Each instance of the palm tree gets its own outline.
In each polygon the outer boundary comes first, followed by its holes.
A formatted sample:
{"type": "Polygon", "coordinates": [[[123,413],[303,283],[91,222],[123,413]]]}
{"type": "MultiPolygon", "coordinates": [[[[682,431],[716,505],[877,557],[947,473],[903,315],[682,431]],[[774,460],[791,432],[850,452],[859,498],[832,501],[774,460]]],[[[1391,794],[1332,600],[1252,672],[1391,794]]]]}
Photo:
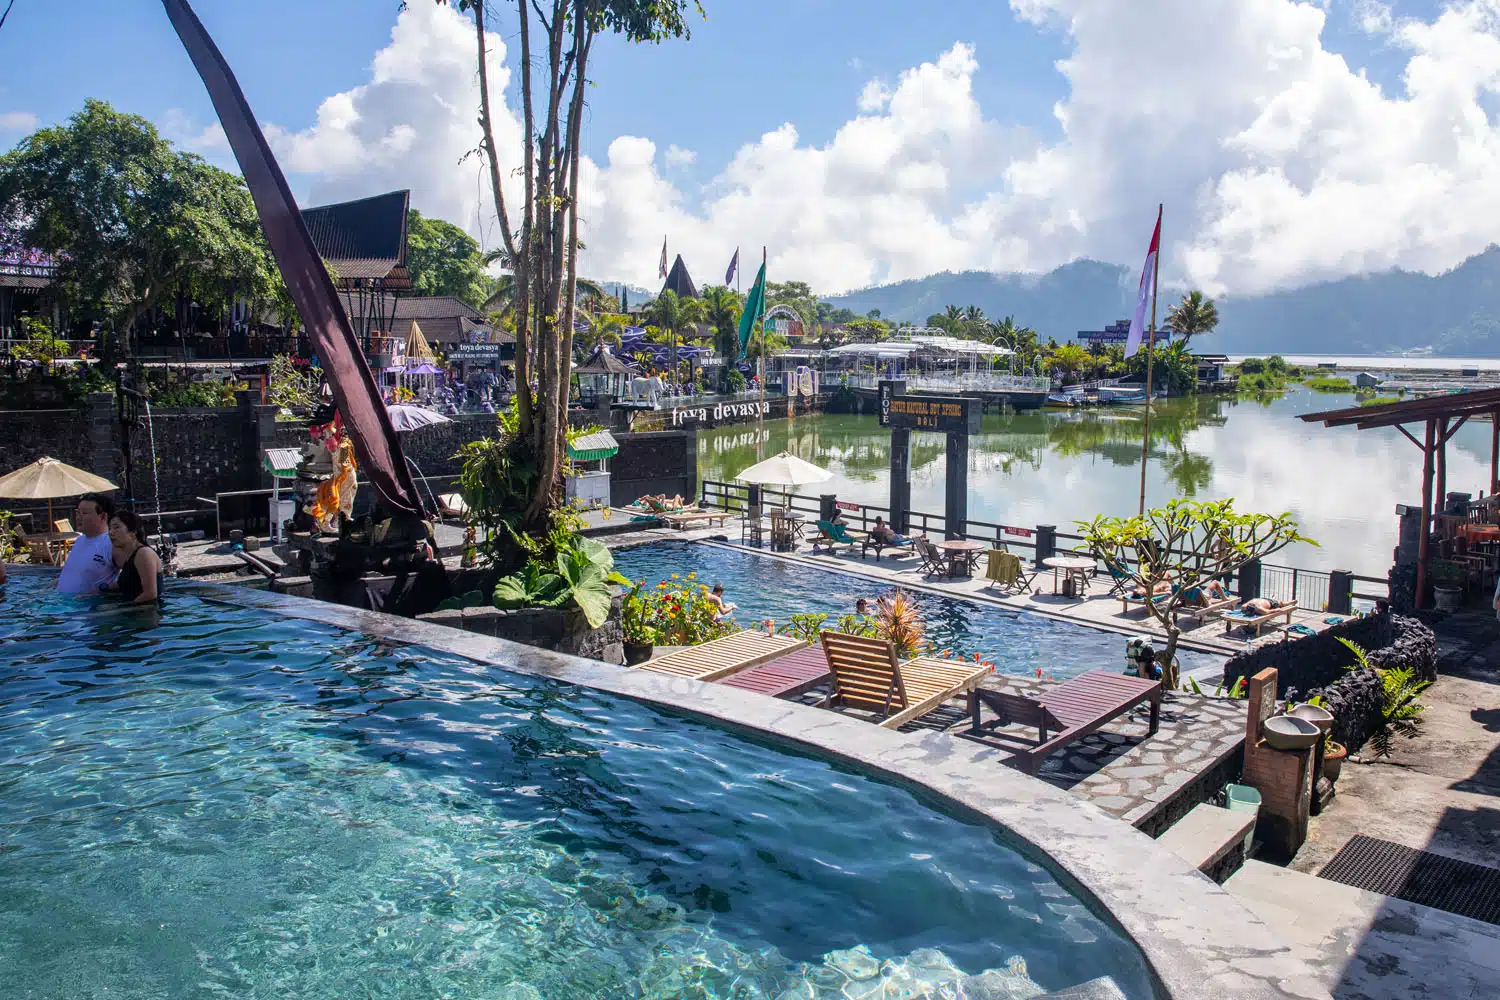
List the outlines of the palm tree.
{"type": "Polygon", "coordinates": [[[727,391],[728,373],[735,366],[740,354],[738,327],[743,308],[740,296],[726,286],[709,286],[703,290],[702,300],[704,311],[704,320],[714,328],[715,349],[723,361],[720,377],[720,391],[727,391]]]}
{"type": "Polygon", "coordinates": [[[647,308],[647,321],[670,334],[672,346],[672,368],[674,381],[680,381],[680,361],[677,354],[677,348],[683,332],[687,331],[695,324],[704,321],[704,303],[698,299],[681,299],[672,289],[666,289],[647,308]]]}
{"type": "Polygon", "coordinates": [[[1165,325],[1180,335],[1185,344],[1192,336],[1213,332],[1219,321],[1215,304],[1212,299],[1206,298],[1201,291],[1191,290],[1177,304],[1168,311],[1165,325]]]}
{"type": "Polygon", "coordinates": [[[604,343],[618,348],[622,343],[622,334],[626,326],[625,318],[616,314],[591,315],[580,313],[580,317],[587,325],[580,324],[574,335],[575,350],[579,352],[580,357],[587,359],[604,343]]]}

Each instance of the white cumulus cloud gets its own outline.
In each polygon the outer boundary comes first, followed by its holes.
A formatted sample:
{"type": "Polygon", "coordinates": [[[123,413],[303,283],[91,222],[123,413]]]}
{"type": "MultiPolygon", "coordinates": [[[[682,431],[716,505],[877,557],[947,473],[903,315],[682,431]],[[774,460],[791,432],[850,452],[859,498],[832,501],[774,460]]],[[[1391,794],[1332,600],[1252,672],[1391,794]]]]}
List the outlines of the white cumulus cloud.
{"type": "MultiPolygon", "coordinates": [[[[1166,204],[1163,279],[1190,280],[1217,292],[1248,292],[1391,266],[1439,270],[1488,245],[1500,204],[1500,133],[1488,110],[1500,102],[1500,0],[1450,0],[1429,20],[1399,17],[1377,0],[1350,6],[1355,24],[1406,60],[1401,85],[1388,92],[1324,44],[1328,5],[1310,0],[1010,0],[1019,20],[1065,38],[1070,54],[1057,65],[1068,89],[1054,110],[1060,135],[1046,142],[1004,120],[1002,108],[982,109],[973,90],[983,51],[962,41],[890,81],[871,80],[847,94],[850,118],[823,144],[807,143],[793,121],[746,141],[725,164],[709,164],[704,185],[662,173],[694,162],[695,153],[639,136],[616,136],[602,162],[582,166],[581,204],[589,274],[653,284],[662,234],[702,278],[713,276],[737,247],[768,246],[775,275],[803,279],[828,292],[949,269],[1044,270],[1084,255],[1138,266],[1157,202],[1166,204]]],[[[311,128],[272,134],[287,169],[312,174],[316,201],[411,187],[415,206],[498,242],[478,158],[463,159],[477,144],[472,25],[444,5],[414,4],[400,17],[366,84],[323,101],[311,128]]],[[[520,131],[512,111],[498,107],[501,154],[507,173],[519,160],[520,131]]],[[[492,91],[498,103],[509,80],[504,43],[491,38],[492,91]]]]}
{"type": "Polygon", "coordinates": [[[30,132],[35,130],[39,122],[38,116],[32,112],[16,111],[0,112],[0,131],[9,132],[30,132]]]}

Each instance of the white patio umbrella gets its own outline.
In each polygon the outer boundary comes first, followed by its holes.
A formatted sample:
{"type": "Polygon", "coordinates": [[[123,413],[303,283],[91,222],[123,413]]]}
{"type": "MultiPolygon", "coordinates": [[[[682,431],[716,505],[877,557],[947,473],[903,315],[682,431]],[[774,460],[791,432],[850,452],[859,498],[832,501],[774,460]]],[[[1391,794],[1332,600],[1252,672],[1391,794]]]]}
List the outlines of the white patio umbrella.
{"type": "Polygon", "coordinates": [[[408,404],[398,404],[387,407],[394,429],[398,432],[406,432],[433,425],[451,422],[449,417],[427,408],[408,404]]]}
{"type": "Polygon", "coordinates": [[[823,482],[832,478],[832,473],[784,451],[744,470],[735,477],[739,481],[762,485],[770,485],[791,487],[823,482]]]}
{"type": "Polygon", "coordinates": [[[116,485],[102,478],[50,457],[43,457],[0,478],[0,497],[15,499],[48,500],[48,531],[52,529],[52,500],[94,492],[106,492],[118,489],[116,485]]]}

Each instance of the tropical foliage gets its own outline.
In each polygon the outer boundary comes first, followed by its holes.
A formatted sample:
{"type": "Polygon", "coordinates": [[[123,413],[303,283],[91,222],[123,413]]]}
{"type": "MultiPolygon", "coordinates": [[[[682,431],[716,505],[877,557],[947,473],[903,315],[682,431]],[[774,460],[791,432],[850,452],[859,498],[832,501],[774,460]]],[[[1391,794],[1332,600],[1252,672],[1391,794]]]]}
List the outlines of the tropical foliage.
{"type": "Polygon", "coordinates": [[[1369,664],[1365,650],[1357,644],[1340,635],[1339,641],[1355,655],[1355,662],[1349,668],[1374,670],[1382,679],[1383,699],[1379,724],[1368,740],[1377,758],[1389,758],[1394,748],[1394,740],[1398,737],[1412,739],[1420,735],[1425,708],[1416,701],[1430,687],[1432,682],[1419,679],[1413,669],[1405,667],[1377,669],[1369,664]]]}
{"type": "Polygon", "coordinates": [[[185,294],[199,301],[226,302],[237,299],[269,303],[281,284],[245,182],[191,154],[177,152],[145,118],[119,113],[104,101],[90,100],[66,124],[37,130],[0,158],[0,230],[10,244],[47,253],[56,262],[55,282],[78,316],[92,315],[128,335],[147,312],[173,295],[185,294]]]}
{"type": "Polygon", "coordinates": [[[414,294],[422,296],[453,296],[476,308],[480,308],[496,289],[494,280],[485,273],[486,257],[475,240],[459,227],[444,220],[425,217],[413,209],[408,212],[408,265],[414,294]]]}
{"type": "Polygon", "coordinates": [[[596,81],[590,78],[594,45],[601,35],[616,35],[637,43],[688,37],[690,0],[521,0],[505,5],[514,15],[515,66],[520,67],[516,103],[524,138],[519,165],[501,161],[493,117],[486,0],[446,0],[453,8],[473,14],[479,97],[480,155],[485,163],[506,263],[513,279],[517,399],[516,430],[507,440],[511,469],[528,468],[520,529],[536,538],[551,531],[549,512],[559,501],[559,479],[564,465],[569,394],[578,288],[579,230],[579,180],[586,92],[596,81]],[[507,200],[502,178],[514,174],[520,176],[521,201],[507,200]]]}
{"type": "Polygon", "coordinates": [[[591,539],[575,539],[572,544],[559,547],[551,563],[535,558],[528,561],[518,573],[497,580],[493,594],[494,605],[501,609],[532,607],[564,608],[571,605],[581,611],[592,628],[600,627],[608,617],[613,597],[611,583],[628,584],[629,580],[614,571],[614,557],[604,545],[591,539]]]}
{"type": "Polygon", "coordinates": [[[680,377],[681,365],[676,356],[676,348],[682,344],[684,336],[694,336],[696,324],[705,321],[705,301],[698,299],[682,299],[671,289],[663,291],[646,309],[646,320],[665,335],[664,341],[673,347],[674,372],[680,377]]]}
{"type": "Polygon", "coordinates": [[[1198,290],[1192,290],[1185,294],[1180,301],[1167,312],[1165,325],[1179,335],[1185,345],[1192,337],[1212,332],[1218,325],[1219,320],[1215,303],[1198,290]]]}
{"type": "Polygon", "coordinates": [[[1168,637],[1163,659],[1163,680],[1170,690],[1178,686],[1174,657],[1180,634],[1176,615],[1193,591],[1215,579],[1228,578],[1249,561],[1259,560],[1294,543],[1318,544],[1299,532],[1297,523],[1290,514],[1240,513],[1234,509],[1233,500],[1197,501],[1174,499],[1163,507],[1147,509],[1143,515],[1123,518],[1100,515],[1089,521],[1076,522],[1089,550],[1099,559],[1128,572],[1134,565],[1133,584],[1141,594],[1154,594],[1159,584],[1171,584],[1170,592],[1145,603],[1149,614],[1168,637]]]}
{"type": "Polygon", "coordinates": [[[315,406],[318,401],[318,391],[321,379],[321,369],[316,366],[299,366],[289,355],[276,355],[271,360],[269,367],[269,383],[267,389],[267,398],[271,405],[286,408],[306,408],[315,406]]]}

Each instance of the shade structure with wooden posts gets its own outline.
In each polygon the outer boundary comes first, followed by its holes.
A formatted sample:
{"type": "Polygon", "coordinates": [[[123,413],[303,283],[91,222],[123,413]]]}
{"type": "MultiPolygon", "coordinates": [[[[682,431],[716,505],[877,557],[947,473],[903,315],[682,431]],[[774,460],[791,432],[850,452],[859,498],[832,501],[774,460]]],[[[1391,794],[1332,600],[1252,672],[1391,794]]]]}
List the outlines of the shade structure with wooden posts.
{"type": "Polygon", "coordinates": [[[1429,574],[1430,537],[1438,506],[1445,501],[1447,490],[1446,445],[1455,433],[1473,416],[1489,415],[1492,423],[1489,488],[1492,494],[1500,491],[1500,389],[1489,389],[1334,410],[1302,415],[1301,420],[1323,423],[1326,428],[1353,426],[1359,430],[1393,426],[1422,451],[1422,522],[1417,554],[1416,606],[1422,607],[1429,574]],[[1424,423],[1423,437],[1419,439],[1403,425],[1424,423]]]}
{"type": "Polygon", "coordinates": [[[52,503],[54,499],[71,497],[94,492],[107,492],[119,489],[116,485],[102,478],[51,457],[43,457],[0,478],[0,498],[35,500],[46,500],[48,504],[48,529],[53,524],[52,503]]]}

